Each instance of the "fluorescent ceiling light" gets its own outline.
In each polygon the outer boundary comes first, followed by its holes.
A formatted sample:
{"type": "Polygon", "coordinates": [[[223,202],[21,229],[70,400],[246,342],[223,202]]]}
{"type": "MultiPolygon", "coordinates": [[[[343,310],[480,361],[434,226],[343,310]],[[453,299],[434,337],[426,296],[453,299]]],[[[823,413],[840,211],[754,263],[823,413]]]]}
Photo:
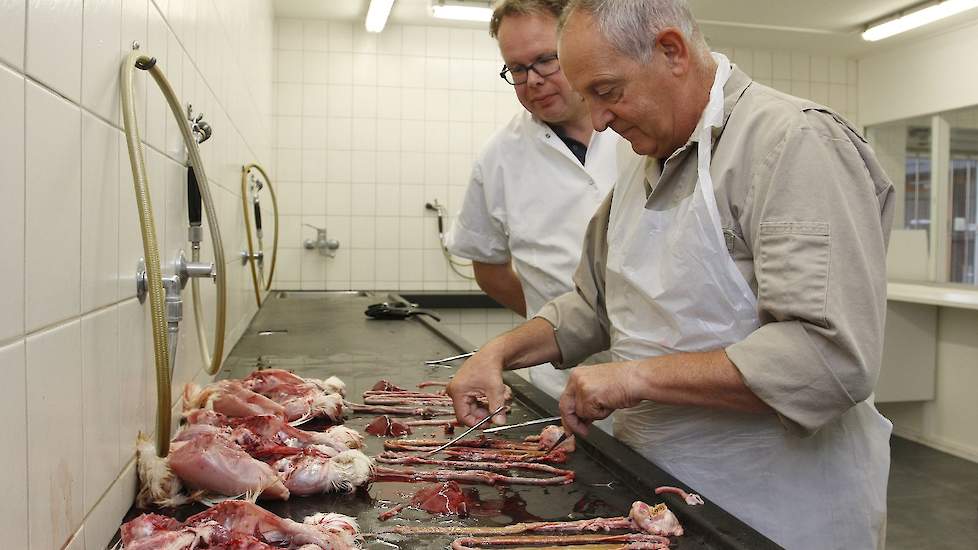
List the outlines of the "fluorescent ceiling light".
{"type": "Polygon", "coordinates": [[[365,20],[365,27],[368,32],[379,33],[384,29],[392,7],[394,0],[371,0],[365,20]]]}
{"type": "Polygon", "coordinates": [[[491,8],[487,7],[466,5],[450,4],[436,4],[431,7],[433,16],[437,18],[446,19],[485,22],[489,22],[493,13],[491,8]]]}
{"type": "Polygon", "coordinates": [[[871,26],[862,34],[862,38],[867,41],[877,41],[933,22],[973,8],[978,7],[978,0],[944,0],[885,22],[871,26]]]}

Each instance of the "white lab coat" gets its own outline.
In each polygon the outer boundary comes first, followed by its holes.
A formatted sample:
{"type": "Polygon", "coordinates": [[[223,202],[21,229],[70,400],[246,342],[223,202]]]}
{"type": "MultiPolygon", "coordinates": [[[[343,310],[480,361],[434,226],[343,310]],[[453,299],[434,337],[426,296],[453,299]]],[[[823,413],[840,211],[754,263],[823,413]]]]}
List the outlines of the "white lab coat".
{"type": "MultiPolygon", "coordinates": [[[[523,110],[493,136],[474,165],[464,204],[447,237],[447,248],[455,255],[484,263],[501,264],[510,260],[522,284],[528,316],[532,316],[549,300],[574,289],[572,277],[580,259],[583,240],[588,223],[600,204],[610,191],[617,176],[617,145],[622,139],[611,130],[592,134],[583,166],[553,130],[523,110]]],[[[547,364],[530,368],[530,381],[555,398],[560,396],[569,374],[547,364]]]]}
{"type": "MultiPolygon", "coordinates": [[[[615,411],[614,435],[703,495],[789,550],[870,549],[882,547],[881,512],[884,508],[890,425],[869,402],[861,402],[812,437],[803,439],[787,433],[775,415],[750,414],[687,406],[674,406],[645,401],[634,408],[615,411]]],[[[710,127],[723,124],[723,85],[731,71],[727,58],[715,53],[719,66],[709,103],[695,132],[698,165],[696,190],[668,210],[646,209],[645,181],[649,172],[648,164],[636,164],[615,188],[608,231],[606,300],[611,328],[612,354],[617,362],[680,352],[717,350],[744,339],[760,325],[755,295],[726,250],[710,172],[711,146],[710,127]]]]}

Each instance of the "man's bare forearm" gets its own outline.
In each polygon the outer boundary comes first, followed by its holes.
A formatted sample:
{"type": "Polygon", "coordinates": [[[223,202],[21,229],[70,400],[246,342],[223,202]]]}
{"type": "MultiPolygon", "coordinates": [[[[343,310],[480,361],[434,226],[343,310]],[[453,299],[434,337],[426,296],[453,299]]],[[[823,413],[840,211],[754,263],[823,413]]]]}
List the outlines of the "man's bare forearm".
{"type": "Polygon", "coordinates": [[[635,361],[637,382],[635,386],[638,398],[665,404],[699,406],[749,412],[774,412],[771,408],[756,396],[744,382],[739,372],[723,350],[709,352],[691,353],[680,353],[635,361]]]}
{"type": "Polygon", "coordinates": [[[526,318],[526,305],[521,283],[518,277],[511,267],[511,263],[501,264],[491,264],[473,261],[473,270],[479,287],[488,295],[502,305],[526,318]]]}
{"type": "Polygon", "coordinates": [[[544,319],[534,318],[492,340],[480,349],[480,353],[485,353],[498,359],[504,370],[514,370],[560,360],[560,353],[552,325],[544,319]]]}

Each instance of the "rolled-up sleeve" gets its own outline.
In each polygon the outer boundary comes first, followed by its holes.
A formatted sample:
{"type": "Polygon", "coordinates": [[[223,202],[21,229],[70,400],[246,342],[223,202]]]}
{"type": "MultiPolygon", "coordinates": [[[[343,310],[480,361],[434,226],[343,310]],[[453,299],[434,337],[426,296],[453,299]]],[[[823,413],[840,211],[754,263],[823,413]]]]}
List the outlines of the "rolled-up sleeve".
{"type": "Polygon", "coordinates": [[[500,191],[485,188],[480,164],[475,163],[462,208],[446,238],[446,246],[451,253],[457,256],[484,263],[503,264],[511,260],[507,234],[504,221],[492,216],[490,203],[493,197],[489,195],[500,191]]]}
{"type": "Polygon", "coordinates": [[[886,243],[893,210],[892,186],[862,138],[828,112],[807,112],[808,125],[791,131],[754,170],[751,192],[742,217],[745,237],[753,252],[759,313],[762,326],[745,339],[725,349],[727,353],[750,389],[777,412],[786,428],[799,435],[809,436],[872,394],[880,369],[886,300],[886,243]]]}
{"type": "Polygon", "coordinates": [[[608,349],[610,344],[609,321],[605,303],[605,289],[607,246],[606,234],[610,215],[611,195],[609,194],[589,223],[585,236],[581,259],[574,276],[575,289],[560,296],[544,305],[534,317],[546,320],[554,327],[557,343],[561,353],[561,361],[553,364],[558,368],[569,368],[575,366],[593,354],[608,349]]]}

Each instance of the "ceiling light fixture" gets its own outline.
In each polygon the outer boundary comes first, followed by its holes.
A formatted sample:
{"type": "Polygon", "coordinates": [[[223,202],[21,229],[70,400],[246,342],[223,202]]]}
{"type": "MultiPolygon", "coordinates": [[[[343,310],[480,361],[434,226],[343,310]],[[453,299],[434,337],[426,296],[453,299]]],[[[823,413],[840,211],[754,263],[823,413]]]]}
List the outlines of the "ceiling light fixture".
{"type": "Polygon", "coordinates": [[[440,0],[436,3],[433,3],[431,7],[433,17],[443,19],[483,22],[489,22],[493,12],[488,1],[481,0],[473,1],[467,1],[458,0],[450,1],[440,0]]]}
{"type": "Polygon", "coordinates": [[[939,20],[973,8],[978,7],[978,0],[943,0],[919,9],[905,13],[896,18],[869,26],[862,34],[862,38],[867,41],[877,41],[939,20]]]}
{"type": "Polygon", "coordinates": [[[394,0],[371,0],[367,13],[365,21],[365,27],[368,32],[379,33],[384,29],[392,7],[394,0]]]}

